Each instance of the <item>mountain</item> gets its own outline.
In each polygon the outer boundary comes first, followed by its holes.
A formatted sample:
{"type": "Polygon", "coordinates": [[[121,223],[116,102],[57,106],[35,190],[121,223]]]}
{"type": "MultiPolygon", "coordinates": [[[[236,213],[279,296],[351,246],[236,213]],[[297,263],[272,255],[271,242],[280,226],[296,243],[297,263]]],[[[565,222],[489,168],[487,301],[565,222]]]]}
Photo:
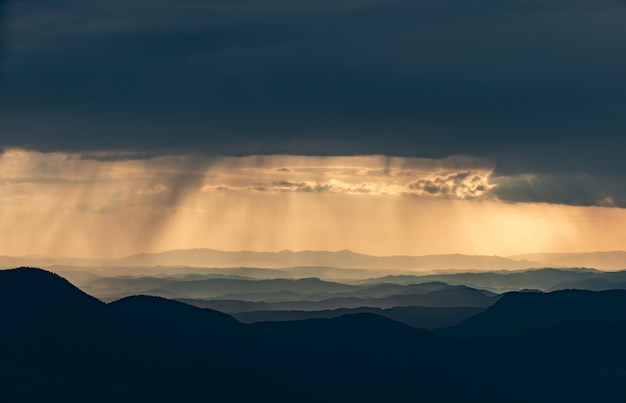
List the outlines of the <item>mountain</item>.
{"type": "MultiPolygon", "coordinates": [[[[176,299],[209,299],[255,301],[318,301],[337,298],[378,299],[392,296],[415,295],[456,286],[480,289],[482,294],[490,296],[488,291],[498,293],[511,291],[532,290],[548,291],[571,288],[597,290],[625,288],[626,272],[602,272],[595,269],[540,269],[519,271],[469,272],[417,276],[413,275],[388,276],[347,283],[327,281],[314,278],[276,278],[260,280],[235,274],[223,274],[230,272],[251,274],[245,269],[214,269],[210,272],[151,276],[91,276],[81,271],[77,283],[83,290],[105,301],[110,301],[131,295],[144,294],[176,299]]],[[[258,272],[264,269],[249,269],[258,272]]],[[[334,307],[355,307],[342,305],[334,307]]],[[[294,277],[298,273],[289,273],[294,277]]],[[[278,271],[271,268],[270,272],[278,271]]]]}
{"type": "Polygon", "coordinates": [[[261,280],[266,279],[295,279],[316,277],[331,281],[349,281],[369,278],[373,276],[380,276],[397,271],[366,269],[343,269],[334,267],[310,266],[285,267],[278,269],[255,267],[221,267],[187,266],[183,265],[167,266],[158,265],[152,266],[113,266],[114,262],[109,262],[109,266],[76,266],[54,265],[45,267],[49,270],[65,276],[72,281],[76,281],[83,284],[98,278],[111,277],[154,277],[161,278],[168,277],[180,279],[194,275],[205,279],[214,278],[244,278],[261,280]]]}
{"type": "Polygon", "coordinates": [[[90,316],[96,315],[104,309],[104,303],[78,289],[66,280],[58,275],[39,269],[22,267],[10,270],[0,270],[0,321],[5,322],[15,321],[16,327],[10,331],[17,331],[25,335],[31,333],[32,327],[37,324],[45,324],[49,329],[49,333],[54,333],[59,326],[63,326],[77,317],[84,317],[83,325],[87,326],[90,322],[90,316]],[[14,309],[15,306],[19,307],[19,316],[14,309]]]}
{"type": "MultiPolygon", "coordinates": [[[[191,249],[131,255],[118,260],[57,258],[36,255],[19,257],[0,256],[0,269],[21,266],[38,266],[59,273],[76,283],[82,285],[99,277],[131,276],[136,277],[169,277],[193,274],[230,277],[235,276],[263,279],[295,279],[316,277],[329,281],[348,282],[364,281],[373,278],[394,275],[387,281],[402,283],[413,282],[412,275],[420,278],[419,282],[436,281],[448,282],[449,275],[437,274],[429,278],[421,278],[424,274],[439,271],[464,272],[506,272],[548,268],[558,269],[583,267],[612,271],[626,269],[626,251],[582,253],[548,253],[517,255],[508,257],[453,254],[414,256],[403,255],[393,256],[373,256],[345,250],[339,251],[293,251],[287,250],[279,252],[225,251],[210,249],[191,249]]],[[[530,284],[518,285],[495,281],[490,289],[487,281],[470,283],[472,278],[459,279],[451,284],[462,284],[499,292],[503,292],[525,288],[550,289],[559,283],[580,280],[571,278],[562,279],[537,286],[530,284]]]]}
{"type": "MultiPolygon", "coordinates": [[[[145,296],[130,296],[109,304],[108,308],[119,317],[136,325],[143,326],[171,328],[175,327],[177,331],[185,330],[190,331],[189,327],[200,325],[204,330],[236,328],[241,324],[231,316],[211,309],[202,309],[180,302],[159,297],[145,296]]],[[[195,327],[194,332],[199,330],[195,327]]]]}
{"type": "Polygon", "coordinates": [[[1,300],[3,330],[0,334],[0,401],[28,403],[45,401],[84,402],[170,402],[174,401],[197,402],[211,401],[342,402],[354,399],[365,402],[414,400],[418,399],[456,401],[469,392],[481,399],[488,396],[485,382],[468,374],[458,374],[436,353],[450,351],[445,338],[374,315],[354,315],[321,322],[290,322],[289,326],[277,327],[270,324],[250,326],[242,324],[227,315],[160,298],[137,296],[106,305],[83,293],[56,275],[40,270],[20,269],[0,272],[1,300]],[[443,385],[451,381],[463,388],[446,390],[443,385]]]}
{"type": "Polygon", "coordinates": [[[375,269],[396,270],[419,269],[452,269],[511,270],[542,266],[534,262],[508,259],[496,256],[473,256],[457,254],[443,255],[411,256],[387,256],[383,257],[367,255],[345,250],[333,252],[327,251],[309,251],[253,252],[249,251],[229,252],[210,249],[190,249],[188,250],[176,250],[159,253],[133,255],[114,261],[112,265],[123,266],[154,266],[183,265],[199,267],[248,267],[281,268],[304,266],[327,267],[346,269],[375,269]]]}
{"type": "Polygon", "coordinates": [[[476,337],[450,337],[405,325],[373,313],[362,313],[331,318],[244,324],[224,314],[157,297],[133,296],[105,305],[53,274],[33,269],[0,271],[0,402],[32,403],[44,401],[83,402],[190,402],[223,401],[236,402],[265,401],[280,402],[402,402],[409,401],[440,402],[478,401],[485,402],[555,402],[624,401],[626,362],[625,291],[559,291],[551,293],[510,293],[490,308],[454,327],[476,337]]]}
{"type": "Polygon", "coordinates": [[[257,361],[251,341],[257,332],[242,329],[243,325],[228,315],[154,297],[130,297],[112,304],[105,304],[84,293],[57,275],[42,270],[24,269],[0,271],[0,317],[3,327],[0,337],[0,402],[39,402],[49,400],[71,402],[133,402],[137,401],[166,402],[176,401],[199,402],[206,400],[206,388],[212,389],[211,397],[220,400],[245,401],[253,396],[237,391],[236,384],[257,361]]]}
{"type": "Polygon", "coordinates": [[[626,350],[623,343],[626,338],[626,322],[592,321],[567,321],[543,327],[524,329],[499,334],[491,333],[470,338],[459,339],[466,347],[458,351],[458,359],[466,363],[464,370],[477,372],[496,385],[508,385],[504,389],[515,390],[515,397],[521,401],[532,402],[538,401],[549,402],[621,402],[626,400],[626,391],[624,380],[624,372],[626,368],[626,350]]]}
{"type": "Polygon", "coordinates": [[[410,275],[396,276],[389,276],[365,280],[363,284],[391,283],[402,284],[412,284],[428,282],[442,282],[452,285],[463,285],[500,293],[525,289],[535,289],[545,291],[563,283],[586,280],[601,277],[606,279],[608,275],[615,277],[619,273],[606,273],[595,270],[578,268],[570,269],[543,268],[543,269],[517,271],[471,272],[414,276],[410,275]]]}
{"type": "MultiPolygon", "coordinates": [[[[361,307],[365,306],[387,308],[398,306],[436,306],[457,307],[461,306],[486,307],[494,302],[496,294],[486,291],[472,289],[464,286],[453,286],[443,283],[425,283],[404,285],[392,284],[376,284],[354,285],[325,281],[315,278],[258,280],[243,278],[207,278],[203,275],[190,275],[179,278],[167,277],[121,277],[99,278],[80,286],[86,291],[104,300],[109,301],[137,294],[143,294],[181,300],[201,300],[200,304],[191,303],[197,306],[211,307],[202,300],[225,300],[268,303],[282,309],[293,309],[312,310],[361,307]]],[[[251,310],[266,310],[258,307],[251,310]]],[[[229,309],[228,313],[236,312],[229,309]]]]}
{"type": "Polygon", "coordinates": [[[618,289],[626,289],[626,282],[615,282],[608,279],[603,276],[601,277],[596,277],[575,281],[560,283],[555,286],[551,287],[548,291],[562,290],[571,289],[575,289],[596,291],[600,291],[618,289]]]}
{"type": "Polygon", "coordinates": [[[511,332],[529,329],[548,327],[571,321],[618,322],[626,322],[626,290],[614,290],[597,292],[584,290],[564,290],[547,293],[526,293],[514,292],[505,294],[499,301],[481,313],[451,328],[443,330],[445,334],[464,337],[511,332]]]}
{"type": "MultiPolygon", "coordinates": [[[[496,401],[489,393],[496,391],[502,397],[514,399],[510,392],[504,390],[498,385],[494,386],[474,374],[459,371],[447,359],[457,350],[448,339],[424,330],[416,329],[374,314],[363,313],[327,319],[315,319],[281,322],[263,322],[252,325],[269,333],[274,341],[281,346],[281,354],[277,354],[274,363],[283,368],[289,368],[310,379],[314,379],[322,392],[317,401],[343,402],[347,401],[392,402],[415,401],[448,402],[465,401],[469,398],[476,401],[496,401]],[[317,383],[323,377],[327,378],[325,382],[317,383]],[[455,388],[445,387],[453,383],[455,388]]],[[[314,393],[314,385],[305,388],[307,394],[314,393]]]]}
{"type": "Polygon", "coordinates": [[[517,255],[507,257],[510,259],[521,261],[531,260],[536,262],[540,262],[546,266],[551,267],[585,267],[603,270],[622,270],[626,269],[626,251],[609,251],[607,252],[573,253],[542,253],[517,255]]]}
{"type": "Polygon", "coordinates": [[[29,306],[51,306],[55,308],[63,307],[61,308],[71,307],[78,303],[83,306],[101,305],[101,302],[80,290],[62,277],[51,272],[36,268],[24,267],[14,269],[6,270],[0,270],[0,303],[3,307],[11,303],[17,303],[29,306]],[[28,293],[24,294],[23,290],[28,290],[28,293]]]}
{"type": "Polygon", "coordinates": [[[434,329],[452,326],[483,311],[483,308],[465,307],[456,307],[438,308],[413,306],[414,307],[397,307],[385,309],[366,307],[348,309],[342,308],[333,310],[313,311],[299,311],[295,310],[285,311],[248,311],[232,314],[239,320],[244,323],[290,321],[318,318],[333,318],[356,313],[370,313],[379,315],[408,325],[417,328],[434,329]]]}
{"type": "Polygon", "coordinates": [[[397,286],[398,288],[382,297],[367,297],[367,291],[356,288],[355,292],[347,295],[340,293],[334,296],[317,295],[318,298],[308,299],[302,295],[286,295],[282,293],[237,295],[241,299],[216,299],[212,300],[200,299],[181,299],[185,302],[200,307],[204,307],[223,311],[232,314],[252,311],[267,310],[294,310],[311,311],[360,308],[365,307],[385,309],[411,306],[434,307],[471,307],[482,308],[492,305],[498,299],[499,295],[463,286],[451,286],[443,284],[428,283],[425,288],[420,290],[418,285],[407,287],[397,286]],[[360,291],[364,292],[359,296],[360,291]]]}
{"type": "Polygon", "coordinates": [[[236,313],[249,312],[261,310],[268,310],[272,309],[271,304],[264,302],[241,301],[237,300],[215,300],[193,299],[177,299],[177,300],[186,304],[202,308],[207,308],[212,309],[232,315],[236,313]]]}
{"type": "Polygon", "coordinates": [[[93,294],[106,298],[114,296],[124,296],[136,294],[162,295],[165,293],[168,297],[204,299],[224,298],[234,295],[244,299],[248,298],[264,299],[265,295],[269,299],[275,298],[298,297],[302,295],[308,295],[321,294],[328,295],[341,292],[349,292],[355,289],[355,286],[345,284],[323,281],[316,278],[307,278],[294,280],[288,279],[254,280],[256,279],[228,278],[191,279],[187,277],[180,279],[168,277],[163,278],[151,277],[114,277],[112,278],[101,278],[87,283],[81,287],[93,294]]]}

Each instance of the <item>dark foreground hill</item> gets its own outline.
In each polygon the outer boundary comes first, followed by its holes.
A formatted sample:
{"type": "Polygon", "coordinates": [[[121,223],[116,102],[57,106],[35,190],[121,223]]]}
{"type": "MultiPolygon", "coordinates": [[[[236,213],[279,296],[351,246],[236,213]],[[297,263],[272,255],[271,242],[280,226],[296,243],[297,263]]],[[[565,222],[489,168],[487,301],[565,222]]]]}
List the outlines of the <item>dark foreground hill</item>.
{"type": "Polygon", "coordinates": [[[335,318],[248,325],[242,324],[225,314],[155,297],[130,297],[111,304],[104,304],[81,292],[59,277],[41,270],[20,269],[0,272],[0,403],[24,403],[51,401],[88,402],[266,402],[446,402],[623,401],[626,397],[626,351],[623,346],[626,335],[626,324],[620,321],[566,322],[541,328],[521,329],[508,335],[469,339],[453,338],[414,328],[374,314],[347,315],[335,318]]]}
{"type": "Polygon", "coordinates": [[[616,322],[626,322],[626,290],[611,290],[599,292],[583,290],[564,290],[548,293],[540,293],[536,292],[526,293],[514,292],[506,294],[495,304],[476,316],[470,318],[456,326],[445,331],[446,334],[461,336],[471,336],[503,333],[526,329],[540,328],[557,325],[564,322],[577,321],[616,322]]]}
{"type": "Polygon", "coordinates": [[[56,275],[35,268],[0,271],[2,290],[0,318],[4,330],[0,333],[0,402],[32,402],[53,401],[76,402],[151,402],[266,401],[289,402],[297,401],[320,402],[370,401],[437,400],[456,401],[469,389],[476,396],[482,394],[481,382],[451,369],[435,350],[443,352],[447,351],[445,338],[374,315],[364,315],[311,322],[293,322],[287,327],[245,325],[222,313],[156,297],[131,297],[106,305],[83,293],[56,275]],[[446,388],[447,381],[464,386],[458,390],[446,388]]]}
{"type": "Polygon", "coordinates": [[[264,310],[260,311],[251,311],[233,314],[237,319],[244,323],[290,321],[320,318],[334,318],[350,314],[365,313],[370,313],[382,316],[392,320],[404,323],[416,328],[434,329],[453,326],[483,311],[483,308],[469,307],[439,307],[404,306],[385,309],[368,307],[314,311],[299,311],[295,310],[281,311],[264,310]]]}

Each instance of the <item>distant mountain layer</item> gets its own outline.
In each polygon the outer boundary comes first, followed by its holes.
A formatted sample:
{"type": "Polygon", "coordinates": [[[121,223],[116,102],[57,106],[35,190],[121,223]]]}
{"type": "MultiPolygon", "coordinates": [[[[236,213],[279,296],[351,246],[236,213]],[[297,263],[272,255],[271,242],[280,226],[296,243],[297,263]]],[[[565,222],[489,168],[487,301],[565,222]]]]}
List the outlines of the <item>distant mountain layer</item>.
{"type": "MultiPolygon", "coordinates": [[[[135,294],[143,294],[177,299],[196,300],[232,300],[263,303],[261,310],[269,308],[280,310],[316,310],[365,307],[390,308],[402,306],[453,307],[487,307],[497,300],[497,296],[491,292],[478,290],[460,285],[450,285],[438,282],[405,285],[393,284],[377,284],[353,285],[323,281],[316,278],[259,280],[240,278],[204,278],[200,276],[187,276],[182,278],[162,277],[124,277],[100,278],[89,282],[81,286],[84,290],[104,300],[112,300],[135,294]]],[[[208,303],[202,306],[214,308],[208,303]]],[[[231,314],[235,311],[225,311],[231,314]]]]}
{"type": "Polygon", "coordinates": [[[590,268],[613,271],[626,269],[626,251],[555,254],[530,254],[505,257],[455,254],[414,256],[372,256],[345,250],[333,252],[329,251],[304,251],[260,252],[244,251],[234,252],[209,249],[191,249],[133,255],[117,260],[64,259],[41,256],[30,256],[20,257],[0,256],[0,269],[27,265],[47,268],[74,274],[72,278],[83,278],[90,273],[108,276],[125,274],[134,275],[184,274],[213,272],[218,275],[219,269],[233,269],[238,273],[222,273],[260,278],[294,278],[317,277],[329,280],[360,280],[388,275],[415,274],[438,270],[461,271],[514,271],[543,268],[590,268]]]}
{"type": "Polygon", "coordinates": [[[524,260],[529,260],[543,263],[547,267],[582,267],[593,268],[603,270],[626,270],[626,251],[610,251],[606,252],[576,253],[550,253],[530,254],[516,255],[508,258],[521,261],[524,260]]]}
{"type": "Polygon", "coordinates": [[[501,402],[565,401],[570,402],[625,401],[626,291],[529,293],[509,293],[490,308],[456,326],[455,338],[414,328],[376,314],[365,312],[331,318],[244,324],[225,314],[157,297],[129,297],[106,305],[76,288],[59,276],[37,269],[0,270],[0,402],[38,403],[43,401],[84,402],[201,402],[212,401],[245,402],[255,401],[290,402],[403,402],[407,401],[448,402],[470,401],[501,402]]]}
{"type": "Polygon", "coordinates": [[[206,267],[250,267],[279,268],[301,266],[325,266],[341,268],[364,269],[479,269],[490,270],[499,269],[508,270],[532,267],[538,267],[542,265],[526,261],[517,261],[495,256],[439,255],[419,256],[396,256],[380,257],[361,254],[345,250],[336,252],[316,251],[284,251],[275,253],[267,252],[227,252],[209,249],[194,249],[192,250],[178,250],[154,254],[143,254],[130,256],[115,262],[121,265],[151,266],[156,265],[184,265],[206,267]]]}
{"type": "Polygon", "coordinates": [[[414,275],[393,275],[365,280],[363,284],[391,283],[398,284],[413,284],[423,282],[442,282],[453,285],[461,285],[488,290],[495,292],[504,292],[531,289],[543,291],[574,288],[600,290],[625,288],[626,276],[626,271],[612,272],[605,272],[587,269],[539,269],[537,270],[529,270],[509,272],[503,271],[492,272],[439,274],[418,276],[414,275]]]}
{"type": "Polygon", "coordinates": [[[543,267],[542,263],[520,260],[516,260],[495,256],[478,256],[457,254],[416,256],[374,256],[357,253],[347,250],[333,252],[327,251],[304,251],[258,252],[246,251],[232,252],[209,249],[190,249],[188,250],[176,250],[159,253],[139,254],[115,260],[56,259],[37,256],[29,257],[0,257],[0,266],[9,267],[20,265],[42,265],[48,267],[53,265],[74,266],[146,267],[161,266],[182,266],[216,268],[223,267],[238,267],[281,268],[314,266],[347,269],[394,270],[427,269],[488,270],[512,270],[543,267]]]}

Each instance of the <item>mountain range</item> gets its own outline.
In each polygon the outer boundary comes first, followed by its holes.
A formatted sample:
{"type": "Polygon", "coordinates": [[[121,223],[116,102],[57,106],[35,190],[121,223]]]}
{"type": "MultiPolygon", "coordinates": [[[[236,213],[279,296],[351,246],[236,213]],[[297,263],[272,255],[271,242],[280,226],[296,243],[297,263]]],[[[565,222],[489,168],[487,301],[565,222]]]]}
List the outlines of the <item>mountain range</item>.
{"type": "MultiPolygon", "coordinates": [[[[287,250],[279,252],[223,251],[205,248],[199,249],[174,250],[158,253],[137,254],[118,259],[89,259],[55,258],[37,255],[20,257],[0,256],[0,267],[8,268],[26,264],[41,267],[57,266],[102,268],[131,267],[183,266],[201,268],[231,268],[242,267],[276,269],[299,267],[320,267],[317,273],[324,268],[343,269],[353,269],[357,271],[343,274],[355,278],[372,277],[371,271],[382,270],[386,271],[411,270],[427,271],[438,270],[517,270],[550,267],[558,268],[571,267],[584,267],[610,271],[626,269],[626,252],[621,251],[584,253],[538,254],[529,254],[504,257],[454,254],[415,256],[373,256],[345,250],[337,251],[293,251],[287,250]]],[[[319,274],[309,274],[315,277],[319,274]]]]}
{"type": "Polygon", "coordinates": [[[481,269],[488,270],[499,269],[508,270],[542,266],[539,264],[523,260],[519,261],[495,256],[473,256],[456,254],[448,255],[404,256],[374,256],[357,253],[347,250],[333,252],[325,251],[305,251],[257,252],[244,251],[240,252],[228,252],[209,249],[193,249],[191,250],[177,250],[154,254],[144,254],[134,255],[118,260],[117,264],[126,266],[185,265],[199,267],[249,267],[280,268],[302,266],[313,266],[332,267],[346,269],[374,269],[399,270],[422,269],[481,269]]]}
{"type": "Polygon", "coordinates": [[[405,284],[413,284],[423,282],[442,282],[452,285],[464,285],[500,293],[504,292],[531,289],[546,291],[574,288],[597,290],[605,290],[619,288],[623,288],[626,281],[626,271],[606,272],[593,269],[576,268],[570,269],[565,269],[543,268],[545,269],[515,271],[467,272],[427,275],[392,275],[364,280],[361,284],[377,284],[382,283],[405,284]]]}
{"type": "Polygon", "coordinates": [[[626,252],[622,251],[600,251],[588,253],[544,253],[524,254],[507,257],[517,261],[529,260],[543,263],[547,267],[579,267],[594,268],[607,271],[622,270],[626,269],[626,252]]]}
{"type": "Polygon", "coordinates": [[[85,402],[131,402],[274,401],[278,402],[413,401],[556,402],[623,401],[625,397],[626,350],[623,344],[626,334],[626,291],[573,291],[507,293],[491,306],[455,326],[433,331],[418,329],[369,311],[330,318],[244,324],[224,313],[158,297],[132,296],[106,304],[92,297],[59,276],[42,270],[24,268],[0,271],[0,359],[0,401],[28,403],[46,401],[85,402]]]}

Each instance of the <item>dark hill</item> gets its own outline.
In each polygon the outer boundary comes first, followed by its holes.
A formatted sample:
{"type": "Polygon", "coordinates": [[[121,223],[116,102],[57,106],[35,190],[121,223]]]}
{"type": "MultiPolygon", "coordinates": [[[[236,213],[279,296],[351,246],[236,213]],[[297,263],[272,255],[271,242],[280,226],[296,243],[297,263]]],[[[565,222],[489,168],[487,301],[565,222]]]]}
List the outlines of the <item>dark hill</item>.
{"type": "Polygon", "coordinates": [[[221,330],[238,328],[241,324],[231,316],[211,309],[202,309],[180,302],[159,297],[145,296],[130,296],[114,302],[108,305],[109,311],[121,319],[138,327],[155,327],[165,329],[174,329],[179,332],[217,329],[221,330]]]}
{"type": "Polygon", "coordinates": [[[247,401],[305,402],[454,401],[458,401],[467,394],[480,398],[487,396],[487,385],[470,374],[460,373],[446,359],[439,356],[454,351],[445,338],[374,315],[347,316],[331,320],[298,322],[259,326],[243,325],[224,314],[154,297],[131,297],[106,305],[84,294],[59,277],[39,270],[24,269],[20,271],[1,273],[3,330],[0,334],[0,397],[10,402],[28,403],[46,401],[83,402],[166,402],[247,401]],[[36,304],[31,295],[38,295],[38,301],[48,301],[49,305],[36,304]],[[11,299],[33,302],[29,305],[14,303],[11,299]],[[459,385],[458,389],[445,387],[449,381],[459,385]],[[24,320],[30,324],[24,331],[24,320]],[[18,333],[6,329],[21,329],[18,333]]]}
{"type": "Polygon", "coordinates": [[[77,308],[86,306],[90,307],[103,304],[102,302],[80,290],[65,279],[58,275],[41,269],[22,267],[17,269],[0,270],[0,303],[2,307],[8,304],[19,304],[25,307],[40,306],[52,309],[65,308],[77,308]]]}
{"type": "Polygon", "coordinates": [[[281,350],[272,354],[274,362],[279,368],[291,368],[301,375],[290,381],[298,390],[302,386],[307,390],[309,401],[321,401],[344,402],[348,401],[389,402],[448,402],[467,401],[469,395],[471,401],[493,401],[489,394],[496,391],[506,398],[511,396],[497,385],[493,386],[470,373],[461,373],[448,359],[456,354],[456,347],[447,338],[373,314],[364,313],[346,315],[330,319],[313,319],[285,322],[263,322],[252,325],[267,332],[281,350]],[[314,380],[320,389],[313,392],[314,385],[304,379],[314,380]]]}
{"type": "Polygon", "coordinates": [[[526,293],[514,292],[506,294],[496,303],[481,313],[453,327],[442,331],[446,334],[458,336],[471,336],[502,333],[534,328],[547,327],[570,321],[600,321],[619,322],[626,321],[626,290],[614,290],[597,292],[584,290],[564,290],[547,293],[526,293]]]}
{"type": "Polygon", "coordinates": [[[300,334],[307,340],[318,342],[324,338],[333,338],[338,337],[352,339],[355,341],[374,340],[387,333],[402,334],[409,334],[414,337],[417,333],[424,335],[428,335],[428,337],[440,339],[441,337],[425,331],[418,331],[405,324],[385,318],[382,316],[370,313],[355,313],[332,318],[317,318],[293,321],[275,322],[260,322],[255,324],[256,327],[277,330],[284,332],[300,334]]]}
{"type": "Polygon", "coordinates": [[[453,338],[421,330],[372,314],[349,315],[331,319],[245,325],[223,314],[155,297],[132,297],[107,305],[84,294],[59,277],[38,270],[24,269],[0,273],[2,327],[0,334],[0,402],[37,403],[46,401],[103,403],[108,402],[252,402],[447,402],[624,401],[626,364],[623,341],[626,337],[626,322],[620,322],[624,314],[624,292],[569,292],[509,294],[493,307],[498,308],[478,321],[479,329],[491,329],[491,336],[480,338],[453,338]],[[498,327],[521,328],[515,322],[520,322],[522,329],[497,334],[498,327]]]}
{"type": "MultiPolygon", "coordinates": [[[[4,324],[2,332],[10,332],[16,337],[21,337],[25,340],[32,340],[39,345],[43,337],[52,342],[64,337],[66,332],[71,333],[73,339],[97,326],[97,317],[103,314],[106,304],[86,294],[58,275],[39,269],[23,268],[0,270],[0,322],[4,324]]],[[[80,340],[75,341],[82,344],[80,340]]]]}
{"type": "Polygon", "coordinates": [[[390,319],[404,323],[417,328],[433,329],[452,326],[482,311],[484,308],[460,307],[445,307],[441,308],[431,307],[410,306],[408,307],[397,307],[385,309],[369,307],[365,307],[349,309],[343,308],[332,310],[311,311],[293,310],[273,311],[269,310],[249,311],[232,314],[239,320],[245,323],[249,323],[273,321],[289,321],[319,318],[332,318],[355,313],[371,313],[383,316],[390,319]]]}

